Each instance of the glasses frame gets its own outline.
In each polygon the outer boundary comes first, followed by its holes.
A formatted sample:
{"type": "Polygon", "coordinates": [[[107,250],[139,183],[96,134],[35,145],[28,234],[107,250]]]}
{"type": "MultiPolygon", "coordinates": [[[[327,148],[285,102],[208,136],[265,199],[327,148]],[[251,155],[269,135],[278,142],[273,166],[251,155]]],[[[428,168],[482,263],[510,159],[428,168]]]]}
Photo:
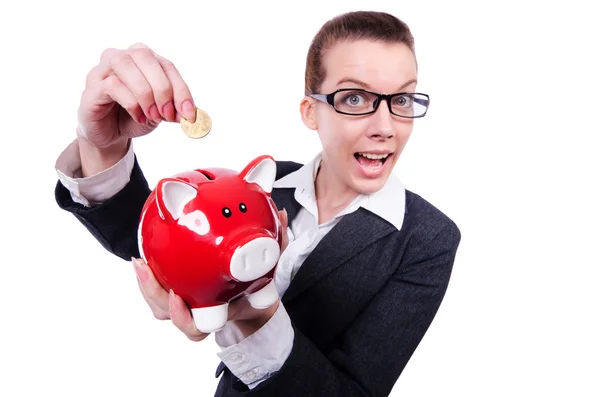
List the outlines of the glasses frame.
{"type": "Polygon", "coordinates": [[[342,88],[344,89],[339,89],[329,94],[310,94],[309,96],[330,105],[338,113],[353,116],[361,116],[375,113],[383,99],[387,103],[389,112],[398,117],[412,119],[424,117],[427,113],[430,103],[430,99],[429,94],[408,92],[403,92],[392,94],[382,94],[358,88],[342,88]],[[372,94],[378,98],[371,111],[363,113],[349,113],[341,111],[335,108],[334,103],[334,98],[337,93],[342,92],[346,92],[348,91],[357,91],[372,94]],[[416,116],[410,116],[400,115],[393,112],[391,104],[391,100],[394,96],[407,95],[413,96],[413,100],[425,107],[425,111],[422,115],[416,116]],[[420,102],[421,98],[414,97],[414,95],[420,95],[426,97],[426,104],[420,102]]]}

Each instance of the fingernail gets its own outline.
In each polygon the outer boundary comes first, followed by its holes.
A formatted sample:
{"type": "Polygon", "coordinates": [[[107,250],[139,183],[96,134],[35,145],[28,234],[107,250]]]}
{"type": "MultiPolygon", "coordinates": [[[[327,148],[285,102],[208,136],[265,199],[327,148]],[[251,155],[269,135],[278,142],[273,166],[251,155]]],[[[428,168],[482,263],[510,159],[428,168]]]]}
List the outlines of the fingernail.
{"type": "Polygon", "coordinates": [[[195,112],[195,107],[191,101],[187,100],[183,102],[182,107],[182,111],[185,118],[190,122],[194,122],[195,120],[196,110],[195,112]]]}
{"type": "Polygon", "coordinates": [[[147,120],[146,116],[143,114],[141,114],[138,118],[138,120],[137,120],[139,124],[146,124],[147,120]]]}
{"type": "Polygon", "coordinates": [[[132,257],[132,262],[137,265],[143,267],[145,265],[145,261],[142,258],[132,257]]]}
{"type": "Polygon", "coordinates": [[[169,295],[169,307],[171,312],[173,312],[175,308],[175,295],[173,290],[171,289],[170,288],[169,295]]]}
{"type": "Polygon", "coordinates": [[[137,278],[142,282],[143,282],[147,281],[149,277],[148,273],[144,267],[143,268],[143,263],[141,262],[137,259],[132,257],[132,261],[134,265],[134,269],[136,273],[137,278]]]}
{"type": "Polygon", "coordinates": [[[163,106],[162,110],[162,114],[164,118],[168,121],[174,121],[175,119],[175,110],[172,102],[169,102],[163,106]]]}
{"type": "Polygon", "coordinates": [[[161,117],[158,111],[156,104],[154,104],[149,108],[148,113],[150,117],[151,117],[153,121],[161,121],[161,117]]]}

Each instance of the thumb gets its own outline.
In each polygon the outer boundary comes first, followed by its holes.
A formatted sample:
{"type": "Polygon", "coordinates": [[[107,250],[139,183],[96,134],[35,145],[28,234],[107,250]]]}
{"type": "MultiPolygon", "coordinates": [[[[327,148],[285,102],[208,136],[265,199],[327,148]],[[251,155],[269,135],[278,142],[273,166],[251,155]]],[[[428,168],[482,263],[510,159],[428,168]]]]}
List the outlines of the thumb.
{"type": "Polygon", "coordinates": [[[278,212],[282,228],[282,244],[281,251],[283,252],[286,248],[289,242],[288,231],[288,216],[287,212],[284,207],[284,209],[283,210],[278,212]]]}

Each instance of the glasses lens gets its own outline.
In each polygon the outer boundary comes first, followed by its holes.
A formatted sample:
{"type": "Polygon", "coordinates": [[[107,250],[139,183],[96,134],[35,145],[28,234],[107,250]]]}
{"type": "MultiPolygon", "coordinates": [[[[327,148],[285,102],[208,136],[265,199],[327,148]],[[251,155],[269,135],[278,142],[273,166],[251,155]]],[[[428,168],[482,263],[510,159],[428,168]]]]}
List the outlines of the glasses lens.
{"type": "Polygon", "coordinates": [[[396,96],[392,97],[391,102],[392,113],[404,117],[419,117],[425,114],[428,107],[429,101],[427,96],[420,94],[401,94],[396,96]]]}
{"type": "Polygon", "coordinates": [[[336,93],[334,97],[334,107],[339,111],[350,114],[363,114],[371,112],[374,107],[374,103],[379,99],[375,95],[359,90],[351,90],[347,91],[341,91],[336,93]]]}
{"type": "MultiPolygon", "coordinates": [[[[343,113],[356,115],[367,114],[372,112],[378,100],[377,95],[361,90],[344,90],[336,93],[333,100],[335,109],[343,113]]],[[[390,101],[393,114],[403,117],[413,118],[423,116],[426,112],[429,105],[429,99],[425,94],[411,93],[405,93],[393,96],[390,101]]]]}

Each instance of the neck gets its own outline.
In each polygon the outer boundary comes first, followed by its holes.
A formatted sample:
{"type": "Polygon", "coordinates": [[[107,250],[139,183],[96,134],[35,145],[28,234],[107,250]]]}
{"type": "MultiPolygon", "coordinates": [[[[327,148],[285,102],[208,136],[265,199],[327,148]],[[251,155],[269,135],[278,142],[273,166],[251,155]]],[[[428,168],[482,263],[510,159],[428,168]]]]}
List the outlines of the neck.
{"type": "Polygon", "coordinates": [[[319,224],[326,222],[349,205],[359,194],[341,181],[332,171],[322,159],[315,183],[315,192],[319,216],[319,224]]]}

